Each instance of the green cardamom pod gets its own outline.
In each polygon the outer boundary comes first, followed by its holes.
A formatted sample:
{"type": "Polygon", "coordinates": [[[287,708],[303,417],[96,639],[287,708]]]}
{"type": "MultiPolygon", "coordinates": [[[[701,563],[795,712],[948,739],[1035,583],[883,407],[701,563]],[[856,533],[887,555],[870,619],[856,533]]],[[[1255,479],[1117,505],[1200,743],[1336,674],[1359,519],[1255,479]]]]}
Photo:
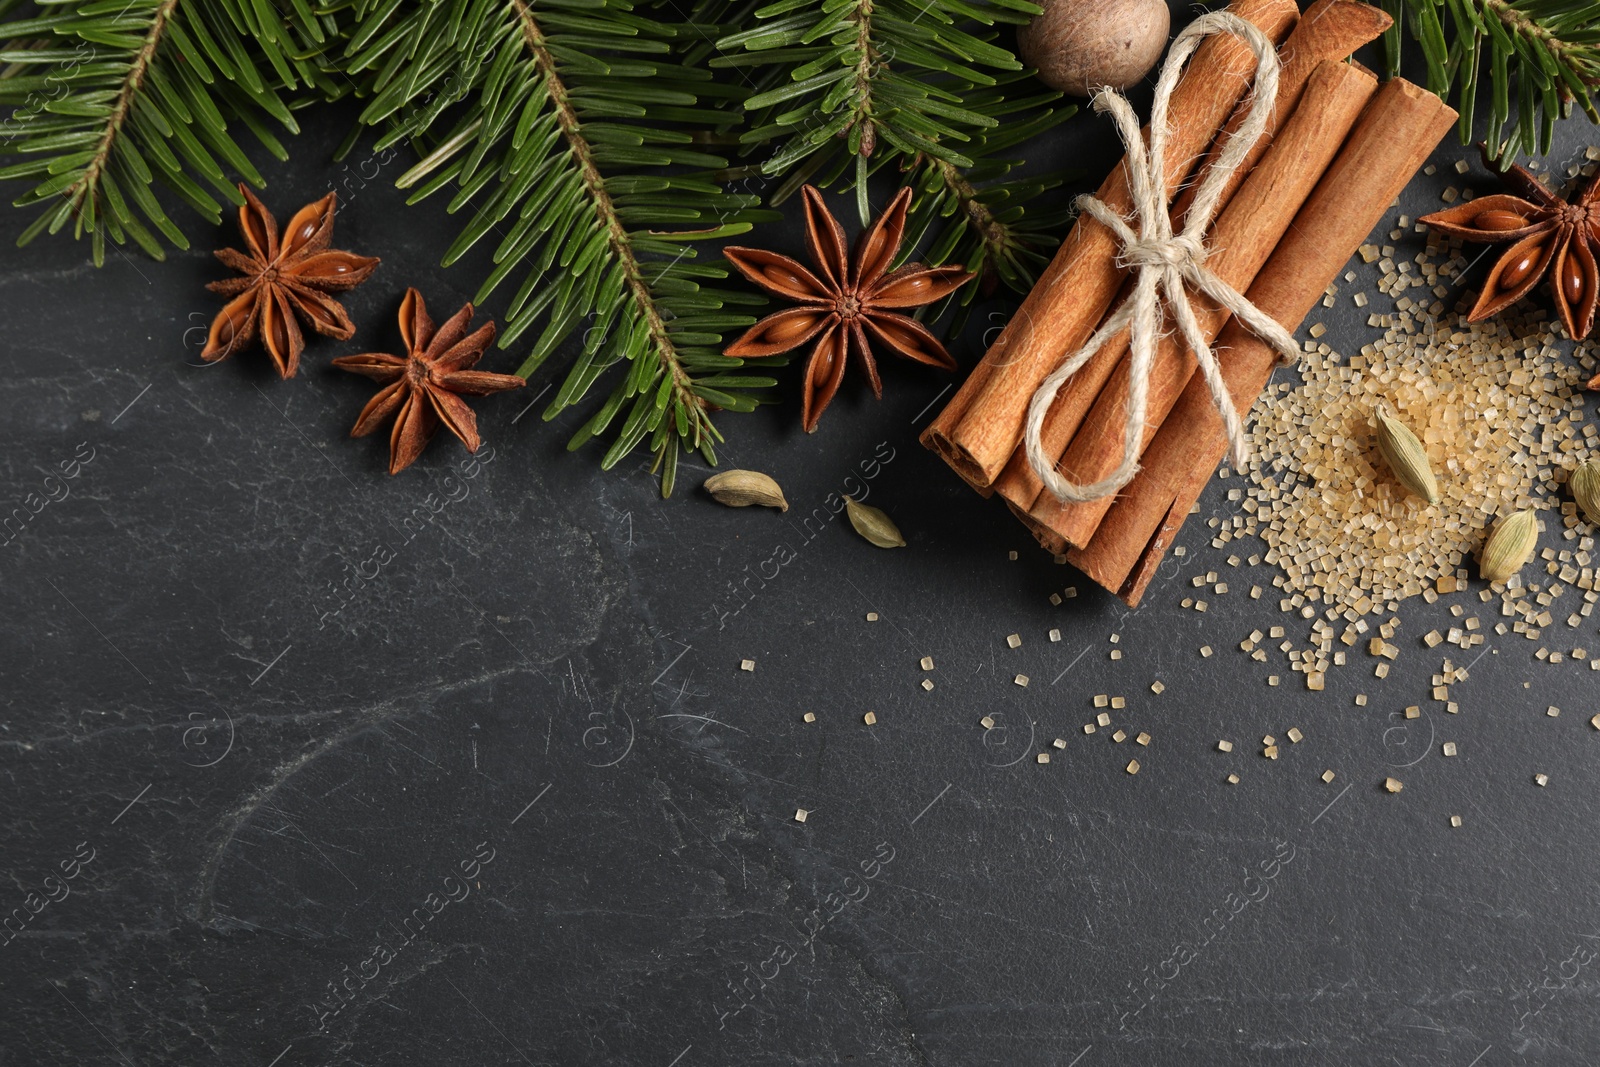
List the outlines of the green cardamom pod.
{"type": "Polygon", "coordinates": [[[865,539],[877,547],[886,548],[904,547],[906,543],[898,528],[885,512],[878,508],[860,503],[848,495],[845,498],[849,520],[856,531],[865,539]]]}
{"type": "Polygon", "coordinates": [[[1504,582],[1519,570],[1531,557],[1537,545],[1538,535],[1538,520],[1535,510],[1526,509],[1498,519],[1482,550],[1480,558],[1480,573],[1483,578],[1492,583],[1504,582]]]}
{"type": "Polygon", "coordinates": [[[1382,408],[1376,412],[1378,448],[1386,464],[1394,475],[1408,490],[1432,504],[1438,503],[1440,498],[1436,479],[1430,467],[1423,444],[1409,428],[1382,408]]]}
{"type": "Polygon", "coordinates": [[[1573,498],[1586,520],[1592,524],[1600,525],[1600,461],[1591,459],[1583,462],[1574,470],[1569,480],[1569,488],[1573,498]]]}
{"type": "Polygon", "coordinates": [[[761,472],[746,470],[729,470],[713,475],[703,483],[705,490],[718,502],[731,507],[743,507],[753,505],[775,507],[782,511],[787,511],[789,506],[778,483],[769,476],[761,472]]]}

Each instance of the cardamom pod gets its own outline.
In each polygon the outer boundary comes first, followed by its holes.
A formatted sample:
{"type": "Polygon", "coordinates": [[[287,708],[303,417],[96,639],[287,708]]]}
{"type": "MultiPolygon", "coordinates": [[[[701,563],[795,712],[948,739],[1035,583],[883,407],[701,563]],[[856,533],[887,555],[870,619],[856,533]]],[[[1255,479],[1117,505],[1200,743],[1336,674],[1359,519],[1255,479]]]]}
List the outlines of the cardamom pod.
{"type": "Polygon", "coordinates": [[[1377,442],[1380,453],[1389,469],[1408,490],[1432,504],[1438,503],[1440,498],[1436,479],[1431,469],[1422,443],[1408,427],[1381,407],[1375,414],[1378,428],[1377,442]]]}
{"type": "Polygon", "coordinates": [[[904,547],[906,543],[898,528],[885,512],[878,508],[860,503],[846,494],[845,498],[849,520],[856,531],[865,539],[877,547],[886,548],[904,547]]]}
{"type": "Polygon", "coordinates": [[[1591,459],[1583,462],[1574,470],[1569,480],[1569,488],[1573,498],[1585,518],[1592,524],[1600,525],[1600,461],[1591,459]]]}
{"type": "Polygon", "coordinates": [[[782,511],[787,511],[789,506],[778,483],[771,477],[761,472],[735,469],[717,473],[703,483],[705,490],[718,502],[731,507],[743,507],[753,505],[775,507],[782,511]]]}
{"type": "Polygon", "coordinates": [[[1538,520],[1535,510],[1527,509],[1503,517],[1497,521],[1480,554],[1480,573],[1485,580],[1494,583],[1505,582],[1528,561],[1537,546],[1538,532],[1538,520]]]}

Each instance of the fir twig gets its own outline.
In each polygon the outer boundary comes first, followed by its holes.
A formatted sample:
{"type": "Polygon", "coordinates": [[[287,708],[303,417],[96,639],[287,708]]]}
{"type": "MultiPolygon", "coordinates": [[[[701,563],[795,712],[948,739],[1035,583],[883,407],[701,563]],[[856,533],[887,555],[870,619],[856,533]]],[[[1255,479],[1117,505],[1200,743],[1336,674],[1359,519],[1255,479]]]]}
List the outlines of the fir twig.
{"type": "Polygon", "coordinates": [[[1445,97],[1455,88],[1462,144],[1473,141],[1477,99],[1487,65],[1488,96],[1487,137],[1491,158],[1510,158],[1518,152],[1541,154],[1550,151],[1556,119],[1569,115],[1574,102],[1594,121],[1600,122],[1591,94],[1600,81],[1600,6],[1588,0],[1382,0],[1395,22],[1384,38],[1390,74],[1398,72],[1402,56],[1402,34],[1407,32],[1417,43],[1426,65],[1429,89],[1445,97]]]}
{"type": "Polygon", "coordinates": [[[432,147],[399,184],[416,187],[413,202],[454,184],[451,212],[473,205],[472,217],[444,257],[449,265],[493,232],[495,266],[475,297],[481,302],[516,271],[523,277],[504,315],[503,347],[543,324],[518,373],[528,377],[583,327],[579,349],[544,416],[547,420],[582,402],[596,382],[610,372],[611,392],[573,436],[572,449],[603,433],[613,437],[601,464],[609,469],[643,442],[651,449],[664,493],[671,493],[679,450],[698,450],[712,463],[720,435],[710,419],[714,409],[753,410],[756,390],[775,384],[719,354],[723,335],[754,320],[731,308],[760,301],[719,287],[728,274],[720,263],[700,263],[695,244],[747,232],[756,220],[777,216],[758,210],[757,198],[726,193],[708,175],[727,161],[702,151],[692,130],[717,127],[725,115],[700,99],[724,93],[703,69],[671,62],[687,28],[649,19],[626,0],[473,0],[412,5],[406,10],[361,0],[348,67],[375,72],[362,89],[372,96],[362,121],[389,126],[379,146],[409,137],[432,147]]]}
{"type": "Polygon", "coordinates": [[[95,264],[103,263],[106,235],[120,245],[130,238],[158,259],[164,252],[152,229],[178,248],[189,246],[152,191],[158,182],[214,224],[223,210],[212,192],[236,204],[235,175],[262,186],[261,176],[229,131],[230,120],[248,128],[274,155],[287,156],[264,122],[270,117],[293,133],[296,123],[278,90],[325,83],[302,39],[321,39],[324,27],[314,19],[283,21],[272,8],[239,0],[130,0],[113,6],[52,0],[36,4],[36,17],[0,23],[0,104],[13,108],[0,130],[0,153],[29,158],[0,169],[0,179],[37,181],[16,206],[45,205],[45,210],[22,232],[19,245],[72,223],[75,235],[90,235],[95,264]]]}
{"type": "MultiPolygon", "coordinates": [[[[758,165],[765,174],[785,176],[772,201],[779,204],[805,181],[827,186],[843,179],[854,187],[863,225],[872,214],[866,200],[866,175],[890,166],[909,173],[903,179],[916,188],[903,255],[909,258],[924,239],[932,242],[916,257],[934,265],[959,262],[976,278],[928,316],[935,321],[947,306],[967,307],[979,293],[992,291],[998,282],[1025,293],[1057,240],[1051,231],[1066,221],[1067,211],[1024,214],[1027,203],[1064,180],[1065,173],[1012,180],[1017,161],[1004,158],[1019,145],[1070,118],[1077,108],[1058,106],[1060,94],[1040,86],[1011,52],[995,43],[996,24],[1025,22],[1040,9],[1026,0],[780,0],[753,13],[765,24],[723,37],[712,66],[754,72],[763,79],[759,91],[744,102],[753,124],[740,140],[769,155],[758,165]]],[[[959,330],[964,316],[957,315],[947,329],[959,330]]]]}

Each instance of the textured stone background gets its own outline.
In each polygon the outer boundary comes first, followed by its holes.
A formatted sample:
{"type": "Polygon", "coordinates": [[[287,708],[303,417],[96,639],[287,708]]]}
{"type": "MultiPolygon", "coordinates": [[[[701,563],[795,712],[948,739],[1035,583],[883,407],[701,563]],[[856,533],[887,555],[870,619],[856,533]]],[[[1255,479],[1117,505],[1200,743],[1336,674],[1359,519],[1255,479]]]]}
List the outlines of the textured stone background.
{"type": "MultiPolygon", "coordinates": [[[[914,441],[949,383],[903,364],[888,366],[882,404],[852,379],[814,437],[799,432],[792,366],[781,407],[725,418],[724,464],[770,470],[795,506],[785,515],[709,504],[691,467],[667,503],[637,462],[602,474],[595,453],[565,454],[577,413],[546,425],[524,407],[550,380],[478,405],[492,458],[440,438],[412,471],[387,478],[382,440],[345,438],[370,386],[327,365],[332,355],[395,345],[398,295],[415,283],[442,316],[468,297],[480,266],[435,267],[455,224],[434,204],[405,210],[382,167],[326,163],[348,116],[309,117],[289,165],[269,168],[268,202],[282,214],[336,186],[345,191],[336,244],[384,257],[377,276],[348,300],[358,339],[311,342],[301,378],[279,383],[259,353],[205,368],[196,357],[217,302],[201,286],[221,273],[208,251],[236,234],[186,223],[197,248],[161,263],[115,256],[99,271],[70,239],[4,253],[0,296],[6,329],[0,491],[8,511],[80,448],[93,459],[0,555],[0,763],[4,910],[18,908],[63,861],[81,873],[0,950],[0,1063],[174,1065],[602,1064],[665,1067],[853,1062],[881,1064],[1582,1064],[1600,1057],[1597,879],[1593,677],[1583,664],[1536,664],[1529,641],[1491,637],[1450,718],[1426,699],[1440,657],[1419,643],[1446,606],[1407,605],[1395,673],[1378,683],[1364,654],[1313,695],[1279,662],[1253,664],[1236,647],[1252,627],[1302,623],[1241,592],[1271,572],[1238,573],[1205,616],[1177,608],[1193,574],[1222,566],[1197,521],[1140,612],[1130,613],[1036,550],[1000,506],[977,499],[914,441]],[[907,532],[909,548],[880,552],[827,514],[828,494],[865,487],[907,532]],[[1081,734],[1095,692],[1129,696],[1118,723],[1155,735],[1136,778],[1122,772],[1132,747],[1081,734]],[[394,556],[343,608],[333,589],[383,547],[394,556]],[[1254,742],[1295,724],[1308,736],[1269,764],[1254,742]],[[749,598],[733,590],[781,549],[795,557],[749,598]],[[1069,744],[1048,767],[1031,757],[1057,735],[1069,744]],[[1416,702],[1426,717],[1396,732],[1400,708],[1416,702]],[[1083,594],[1055,608],[1045,598],[1070,583],[1083,594]],[[1388,773],[1404,775],[1403,796],[1380,792],[1388,773]]],[[[1088,119],[1035,152],[1039,159],[1111,159],[1107,127],[1088,119]]],[[[1427,210],[1464,152],[1450,141],[1407,195],[1409,211],[1427,210]]],[[[978,313],[958,353],[969,364],[1011,304],[999,298],[978,313]]],[[[1328,338],[1350,351],[1372,334],[1343,299],[1328,338]]],[[[1562,159],[1594,136],[1580,117],[1563,128],[1562,159]]],[[[3,211],[0,238],[8,249],[28,216],[3,211]]],[[[1201,516],[1232,512],[1215,483],[1201,516]]],[[[1600,644],[1589,619],[1570,642],[1600,644]]],[[[485,361],[510,371],[516,350],[485,361]]]]}

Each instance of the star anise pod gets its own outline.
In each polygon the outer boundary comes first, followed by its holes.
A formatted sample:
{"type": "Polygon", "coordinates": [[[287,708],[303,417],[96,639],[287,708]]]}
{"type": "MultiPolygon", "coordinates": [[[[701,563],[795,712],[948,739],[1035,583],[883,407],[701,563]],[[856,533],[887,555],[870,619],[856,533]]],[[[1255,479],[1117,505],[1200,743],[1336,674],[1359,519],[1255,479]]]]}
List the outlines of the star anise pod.
{"type": "Polygon", "coordinates": [[[1531,291],[1542,278],[1549,276],[1558,314],[1572,339],[1583,340],[1593,328],[1600,289],[1600,272],[1595,261],[1600,250],[1600,174],[1588,182],[1571,202],[1559,198],[1525,168],[1514,165],[1499,177],[1521,196],[1504,193],[1481,197],[1452,208],[1422,217],[1420,221],[1441,232],[1475,243],[1511,243],[1490,271],[1468,321],[1473,323],[1497,314],[1531,291]]]}
{"type": "Polygon", "coordinates": [[[957,366],[938,339],[918,321],[895,310],[924,306],[947,296],[973,276],[960,266],[929,268],[912,263],[890,273],[889,268],[902,242],[912,191],[904,187],[881,216],[859,236],[852,258],[847,252],[844,231],[825,206],[820,192],[809,184],[803,189],[808,245],[816,272],[787,256],[756,248],[726,247],[723,254],[748,280],[771,294],[798,304],[765,317],[723,351],[729,357],[756,358],[780,354],[817,340],[806,367],[802,411],[803,427],[811,433],[841,384],[848,350],[853,352],[877,397],[881,398],[882,386],[870,342],[878,342],[904,358],[952,371],[957,366]]]}
{"type": "Polygon", "coordinates": [[[211,283],[206,288],[231,298],[214,319],[201,358],[209,362],[220,360],[245,346],[259,334],[282,379],[295,376],[304,344],[296,313],[320,333],[342,340],[352,337],[355,328],[341,304],[329,294],[350,289],[366,280],[381,261],[330,248],[336,201],[335,192],[299,210],[289,222],[286,235],[281,238],[274,217],[243,182],[238,186],[247,203],[239,208],[239,225],[249,253],[229,248],[215,251],[216,257],[243,276],[211,283]]]}
{"type": "Polygon", "coordinates": [[[373,379],[384,386],[365,406],[351,432],[352,438],[370,435],[388,416],[395,415],[390,441],[391,456],[389,474],[395,474],[412,464],[420,455],[441,422],[474,453],[481,446],[474,413],[460,396],[481,396],[526,385],[523,377],[471,370],[495,338],[496,330],[492,320],[470,334],[466,333],[475,309],[470,302],[437,329],[428,315],[422,295],[414,288],[408,288],[400,306],[399,323],[407,354],[405,358],[378,352],[335,358],[332,365],[373,379]]]}

